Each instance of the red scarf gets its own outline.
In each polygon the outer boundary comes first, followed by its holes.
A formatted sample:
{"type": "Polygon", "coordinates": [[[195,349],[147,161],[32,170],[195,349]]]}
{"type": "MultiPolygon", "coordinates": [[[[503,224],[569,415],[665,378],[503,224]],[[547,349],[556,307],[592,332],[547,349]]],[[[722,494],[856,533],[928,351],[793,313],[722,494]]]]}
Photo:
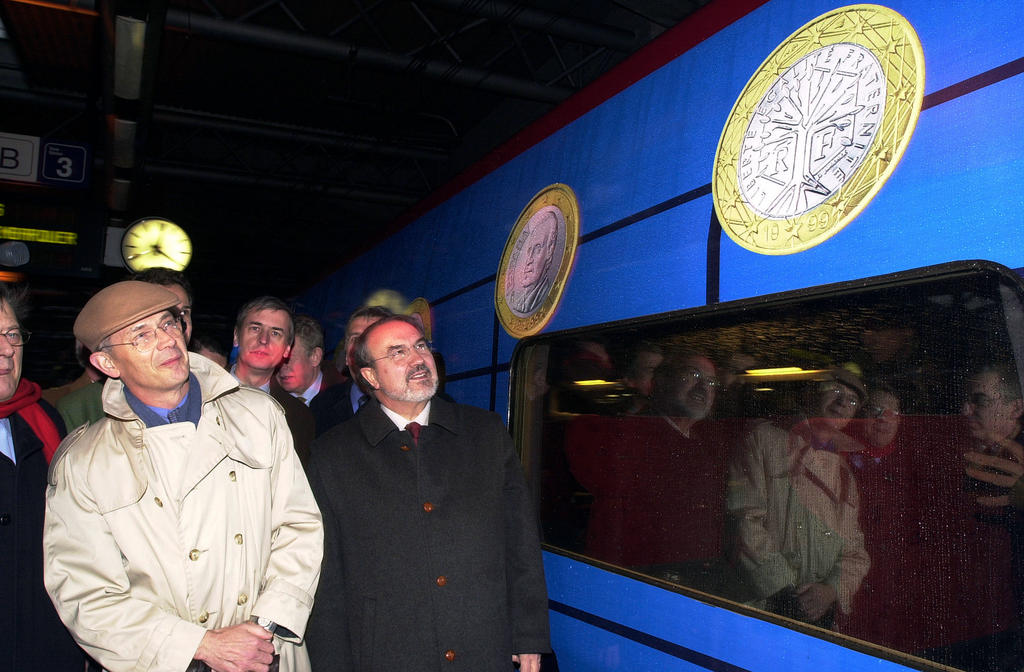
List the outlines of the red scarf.
{"type": "Polygon", "coordinates": [[[22,378],[13,396],[9,399],[0,403],[0,418],[6,418],[15,412],[28,423],[33,432],[43,442],[43,452],[48,464],[56,451],[61,439],[57,427],[53,421],[38,403],[41,397],[41,390],[39,385],[26,379],[22,378]]]}

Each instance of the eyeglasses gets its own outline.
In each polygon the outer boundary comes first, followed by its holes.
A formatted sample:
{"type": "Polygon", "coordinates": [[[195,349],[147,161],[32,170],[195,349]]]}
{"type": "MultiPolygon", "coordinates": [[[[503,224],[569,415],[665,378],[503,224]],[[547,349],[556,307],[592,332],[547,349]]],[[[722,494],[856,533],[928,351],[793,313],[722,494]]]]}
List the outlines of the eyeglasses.
{"type": "Polygon", "coordinates": [[[980,392],[969,394],[966,402],[978,408],[988,408],[996,404],[997,402],[1002,400],[1001,396],[992,397],[980,392]]]}
{"type": "Polygon", "coordinates": [[[182,334],[182,327],[180,319],[176,317],[169,317],[160,323],[156,329],[150,329],[137,333],[129,342],[119,343],[112,343],[103,347],[124,346],[131,345],[140,353],[146,352],[153,348],[156,344],[158,337],[157,328],[173,338],[182,334]]]}
{"type": "Polygon", "coordinates": [[[683,373],[682,377],[684,381],[687,379],[695,383],[702,382],[710,389],[715,389],[721,387],[721,383],[719,379],[703,372],[696,368],[691,368],[683,373]]]}
{"type": "Polygon", "coordinates": [[[388,353],[383,356],[371,360],[371,364],[384,359],[390,359],[392,363],[399,364],[405,362],[411,355],[413,351],[420,355],[425,357],[431,353],[431,348],[429,343],[425,340],[421,340],[411,346],[398,345],[390,347],[388,353]]]}
{"type": "Polygon", "coordinates": [[[24,346],[29,341],[31,334],[31,332],[18,328],[14,328],[4,332],[0,332],[10,345],[16,347],[24,346]]]}
{"type": "Polygon", "coordinates": [[[848,391],[842,387],[838,386],[830,386],[821,390],[824,395],[830,395],[845,404],[851,407],[857,407],[860,403],[859,397],[853,393],[848,391]]]}
{"type": "Polygon", "coordinates": [[[245,329],[248,334],[258,338],[266,331],[270,340],[278,342],[283,342],[286,338],[286,334],[285,330],[279,327],[269,327],[257,322],[246,325],[245,329]]]}
{"type": "Polygon", "coordinates": [[[901,414],[897,409],[887,408],[875,405],[871,405],[864,408],[864,416],[870,418],[898,418],[901,414]]]}

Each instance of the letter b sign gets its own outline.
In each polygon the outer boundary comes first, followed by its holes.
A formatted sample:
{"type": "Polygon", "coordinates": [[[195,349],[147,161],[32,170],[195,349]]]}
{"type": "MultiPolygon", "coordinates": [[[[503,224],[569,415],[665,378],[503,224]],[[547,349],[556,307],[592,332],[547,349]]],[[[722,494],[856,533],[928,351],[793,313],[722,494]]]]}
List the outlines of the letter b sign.
{"type": "Polygon", "coordinates": [[[0,180],[10,180],[36,182],[36,166],[38,150],[38,139],[30,136],[0,133],[0,180]]]}

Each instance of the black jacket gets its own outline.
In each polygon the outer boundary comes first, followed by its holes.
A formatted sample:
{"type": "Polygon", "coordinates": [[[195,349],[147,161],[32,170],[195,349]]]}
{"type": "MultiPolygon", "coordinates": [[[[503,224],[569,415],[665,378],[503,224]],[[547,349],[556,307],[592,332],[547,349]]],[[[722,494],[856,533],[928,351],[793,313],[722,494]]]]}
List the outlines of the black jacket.
{"type": "MultiPolygon", "coordinates": [[[[44,588],[42,536],[48,465],[42,450],[42,443],[25,420],[16,413],[9,416],[17,465],[4,456],[0,456],[0,585],[0,672],[51,672],[80,671],[84,668],[85,655],[62,624],[44,588]]],[[[64,424],[59,415],[45,402],[39,402],[64,436],[64,424]]]]}
{"type": "Polygon", "coordinates": [[[508,672],[512,654],[550,652],[546,593],[536,522],[522,470],[505,427],[496,414],[435,398],[431,403],[429,425],[422,429],[417,447],[407,431],[398,430],[373,400],[354,417],[315,441],[308,473],[325,521],[325,551],[322,574],[306,637],[315,672],[463,670],[508,672]]]}
{"type": "Polygon", "coordinates": [[[315,417],[315,434],[318,438],[339,424],[353,417],[354,413],[352,407],[350,396],[352,387],[354,383],[351,379],[342,383],[321,390],[311,401],[309,407],[315,417]]]}

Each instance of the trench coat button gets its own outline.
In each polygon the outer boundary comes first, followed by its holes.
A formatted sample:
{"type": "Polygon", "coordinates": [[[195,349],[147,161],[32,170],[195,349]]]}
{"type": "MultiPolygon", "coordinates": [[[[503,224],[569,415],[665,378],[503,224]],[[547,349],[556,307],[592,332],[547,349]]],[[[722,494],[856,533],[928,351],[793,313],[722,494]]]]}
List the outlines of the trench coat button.
{"type": "Polygon", "coordinates": [[[237,545],[242,545],[243,541],[243,535],[239,533],[234,536],[234,540],[237,545]]]}
{"type": "Polygon", "coordinates": [[[222,417],[218,416],[216,418],[216,423],[220,426],[222,425],[221,418],[222,417]]]}
{"type": "Polygon", "coordinates": [[[237,481],[236,472],[233,470],[229,472],[229,479],[233,482],[237,481]]]}
{"type": "Polygon", "coordinates": [[[406,452],[410,450],[411,449],[409,445],[405,444],[404,444],[399,448],[403,451],[406,452]]]}
{"type": "Polygon", "coordinates": [[[10,524],[11,517],[9,513],[2,513],[0,516],[0,526],[6,526],[10,524]]]}
{"type": "Polygon", "coordinates": [[[189,557],[192,561],[196,561],[199,559],[200,555],[200,551],[196,549],[192,549],[189,553],[189,557]]]}
{"type": "Polygon", "coordinates": [[[248,598],[247,594],[243,593],[238,596],[237,600],[237,604],[239,605],[243,605],[247,603],[248,599],[248,598]]]}
{"type": "Polygon", "coordinates": [[[163,505],[162,500],[158,497],[154,497],[154,500],[155,504],[159,507],[163,507],[163,505]]]}
{"type": "Polygon", "coordinates": [[[442,575],[437,577],[436,582],[439,587],[443,587],[447,584],[447,580],[446,576],[442,575]]]}
{"type": "Polygon", "coordinates": [[[456,653],[453,649],[445,650],[444,656],[447,661],[451,662],[455,661],[456,653]]]}
{"type": "Polygon", "coordinates": [[[427,501],[429,502],[424,502],[423,506],[423,510],[428,513],[432,512],[434,510],[434,506],[431,502],[427,501]]]}
{"type": "Polygon", "coordinates": [[[198,620],[200,624],[204,624],[208,621],[209,617],[209,616],[208,612],[204,610],[200,614],[198,618],[198,620]]]}

